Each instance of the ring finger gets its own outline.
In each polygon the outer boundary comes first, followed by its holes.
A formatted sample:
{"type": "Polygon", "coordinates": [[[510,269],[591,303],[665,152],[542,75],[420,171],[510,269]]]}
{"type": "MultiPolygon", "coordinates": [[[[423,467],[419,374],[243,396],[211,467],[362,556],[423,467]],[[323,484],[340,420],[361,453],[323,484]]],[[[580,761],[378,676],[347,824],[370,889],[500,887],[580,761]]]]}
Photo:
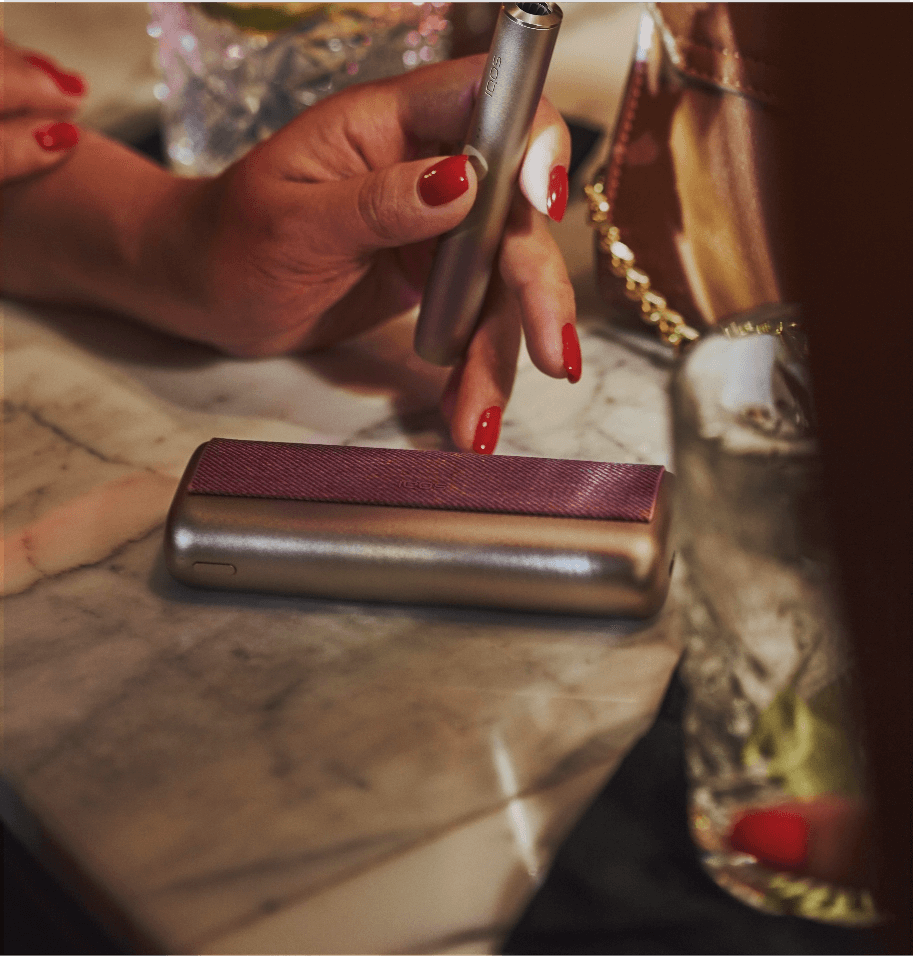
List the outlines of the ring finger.
{"type": "Polygon", "coordinates": [[[527,349],[536,367],[549,376],[577,381],[580,376],[580,356],[576,328],[576,309],[573,289],[564,260],[543,216],[519,198],[513,205],[500,252],[499,269],[501,277],[519,304],[519,315],[526,337],[527,349]]]}

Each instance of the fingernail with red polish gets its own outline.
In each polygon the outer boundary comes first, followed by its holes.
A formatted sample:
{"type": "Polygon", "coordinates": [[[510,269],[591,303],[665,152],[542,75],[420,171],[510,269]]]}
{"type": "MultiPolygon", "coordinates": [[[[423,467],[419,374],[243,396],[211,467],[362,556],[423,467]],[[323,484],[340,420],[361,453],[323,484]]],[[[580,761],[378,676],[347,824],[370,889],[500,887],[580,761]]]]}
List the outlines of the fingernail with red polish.
{"type": "Polygon", "coordinates": [[[502,412],[501,407],[493,406],[485,410],[480,417],[476,430],[473,446],[473,451],[479,454],[493,454],[499,435],[502,412]]]}
{"type": "Polygon", "coordinates": [[[567,205],[569,192],[568,175],[565,166],[554,166],[550,173],[547,199],[546,203],[548,214],[554,221],[559,222],[563,219],[567,205]]]}
{"type": "Polygon", "coordinates": [[[465,155],[457,155],[446,158],[428,169],[420,178],[418,187],[421,198],[427,205],[438,206],[451,202],[464,193],[470,187],[466,168],[469,157],[465,155]]]}
{"type": "Polygon", "coordinates": [[[574,324],[568,323],[562,328],[563,356],[563,364],[570,382],[575,383],[580,380],[582,368],[581,348],[574,324]]]}
{"type": "Polygon", "coordinates": [[[32,133],[42,149],[52,152],[67,150],[78,144],[79,134],[77,127],[67,122],[57,122],[40,127],[32,133]]]}
{"type": "Polygon", "coordinates": [[[734,826],[728,842],[734,850],[755,856],[761,863],[771,867],[787,870],[799,870],[806,861],[808,850],[808,824],[802,816],[794,812],[774,809],[751,812],[741,817],[734,826]]]}
{"type": "Polygon", "coordinates": [[[79,96],[84,94],[86,87],[84,80],[78,75],[65,72],[59,69],[52,63],[43,57],[35,54],[31,54],[24,57],[27,63],[40,69],[52,78],[62,92],[70,95],[79,96]]]}

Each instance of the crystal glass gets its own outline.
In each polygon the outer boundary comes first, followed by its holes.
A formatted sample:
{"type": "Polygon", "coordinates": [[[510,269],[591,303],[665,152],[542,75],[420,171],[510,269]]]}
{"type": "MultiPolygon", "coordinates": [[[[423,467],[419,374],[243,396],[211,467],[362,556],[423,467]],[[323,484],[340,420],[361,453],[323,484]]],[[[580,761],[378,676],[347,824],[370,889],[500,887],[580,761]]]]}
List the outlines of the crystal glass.
{"type": "Polygon", "coordinates": [[[150,35],[159,39],[159,56],[163,79],[155,91],[162,104],[165,146],[173,170],[188,175],[215,175],[317,100],[352,84],[399,74],[423,64],[444,60],[449,52],[449,3],[151,3],[150,35]]]}
{"type": "Polygon", "coordinates": [[[692,347],[675,376],[672,387],[679,558],[684,585],[679,610],[686,647],[682,673],[689,693],[684,730],[690,789],[690,826],[707,870],[720,885],[744,901],[765,910],[849,925],[864,925],[876,919],[870,895],[778,869],[730,848],[728,838],[736,821],[747,812],[817,797],[860,798],[861,758],[847,714],[849,659],[843,633],[822,499],[821,467],[811,421],[812,404],[807,372],[795,343],[775,334],[740,334],[795,322],[795,313],[782,307],[749,316],[726,334],[709,335],[692,347]]]}

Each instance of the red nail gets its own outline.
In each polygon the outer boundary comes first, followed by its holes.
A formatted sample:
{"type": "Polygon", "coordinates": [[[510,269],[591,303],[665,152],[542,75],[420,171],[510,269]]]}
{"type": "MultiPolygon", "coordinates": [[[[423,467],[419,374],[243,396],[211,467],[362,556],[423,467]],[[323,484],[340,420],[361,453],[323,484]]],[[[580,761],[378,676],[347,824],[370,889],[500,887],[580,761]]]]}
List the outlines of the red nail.
{"type": "Polygon", "coordinates": [[[46,125],[34,130],[33,135],[43,150],[54,152],[66,150],[78,145],[79,135],[77,127],[67,122],[57,122],[46,125]]]}
{"type": "Polygon", "coordinates": [[[568,379],[572,384],[578,382],[581,376],[582,362],[580,345],[574,324],[568,323],[562,328],[563,354],[563,361],[568,379]]]}
{"type": "Polygon", "coordinates": [[[477,427],[473,444],[473,451],[479,454],[492,454],[498,441],[502,412],[501,407],[493,406],[485,410],[480,417],[477,427]]]}
{"type": "Polygon", "coordinates": [[[71,95],[80,96],[84,94],[86,87],[84,80],[78,75],[65,72],[56,67],[52,62],[37,54],[29,54],[24,57],[26,62],[40,69],[52,78],[62,92],[71,95]]]}
{"type": "Polygon", "coordinates": [[[808,824],[800,814],[780,809],[769,809],[751,812],[741,817],[734,826],[728,842],[734,850],[750,854],[766,865],[785,870],[800,870],[806,861],[808,852],[808,824]]]}
{"type": "Polygon", "coordinates": [[[554,166],[550,173],[548,194],[546,203],[549,216],[558,223],[563,219],[567,205],[569,192],[568,175],[565,166],[554,166]]]}
{"type": "Polygon", "coordinates": [[[451,202],[464,193],[470,187],[466,171],[468,156],[462,154],[449,157],[431,167],[421,176],[418,187],[420,196],[425,203],[431,206],[438,206],[451,202]]]}

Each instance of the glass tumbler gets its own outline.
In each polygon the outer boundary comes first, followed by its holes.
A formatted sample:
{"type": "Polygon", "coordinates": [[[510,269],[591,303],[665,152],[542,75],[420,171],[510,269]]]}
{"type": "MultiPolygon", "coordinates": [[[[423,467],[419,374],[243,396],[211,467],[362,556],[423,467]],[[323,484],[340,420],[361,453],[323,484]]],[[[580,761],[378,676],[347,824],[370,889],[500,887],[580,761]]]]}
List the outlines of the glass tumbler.
{"type": "Polygon", "coordinates": [[[449,3],[162,3],[150,3],[151,19],[148,31],[158,42],[162,79],[155,92],[162,105],[165,146],[172,169],[187,176],[215,175],[318,100],[349,85],[399,74],[421,65],[447,59],[450,37],[449,3]]]}
{"type": "Polygon", "coordinates": [[[684,725],[691,833],[715,882],[742,900],[764,910],[847,925],[867,925],[877,919],[869,892],[803,875],[802,860],[777,862],[734,849],[733,828],[746,819],[789,820],[778,808],[804,801],[861,801],[862,760],[848,713],[850,661],[835,592],[835,577],[822,498],[821,466],[814,434],[808,374],[794,336],[758,333],[758,329],[797,328],[795,310],[776,306],[745,317],[725,332],[706,336],[690,349],[672,381],[672,409],[677,487],[678,555],[683,584],[679,613],[686,649],[681,672],[689,693],[684,725]]]}

